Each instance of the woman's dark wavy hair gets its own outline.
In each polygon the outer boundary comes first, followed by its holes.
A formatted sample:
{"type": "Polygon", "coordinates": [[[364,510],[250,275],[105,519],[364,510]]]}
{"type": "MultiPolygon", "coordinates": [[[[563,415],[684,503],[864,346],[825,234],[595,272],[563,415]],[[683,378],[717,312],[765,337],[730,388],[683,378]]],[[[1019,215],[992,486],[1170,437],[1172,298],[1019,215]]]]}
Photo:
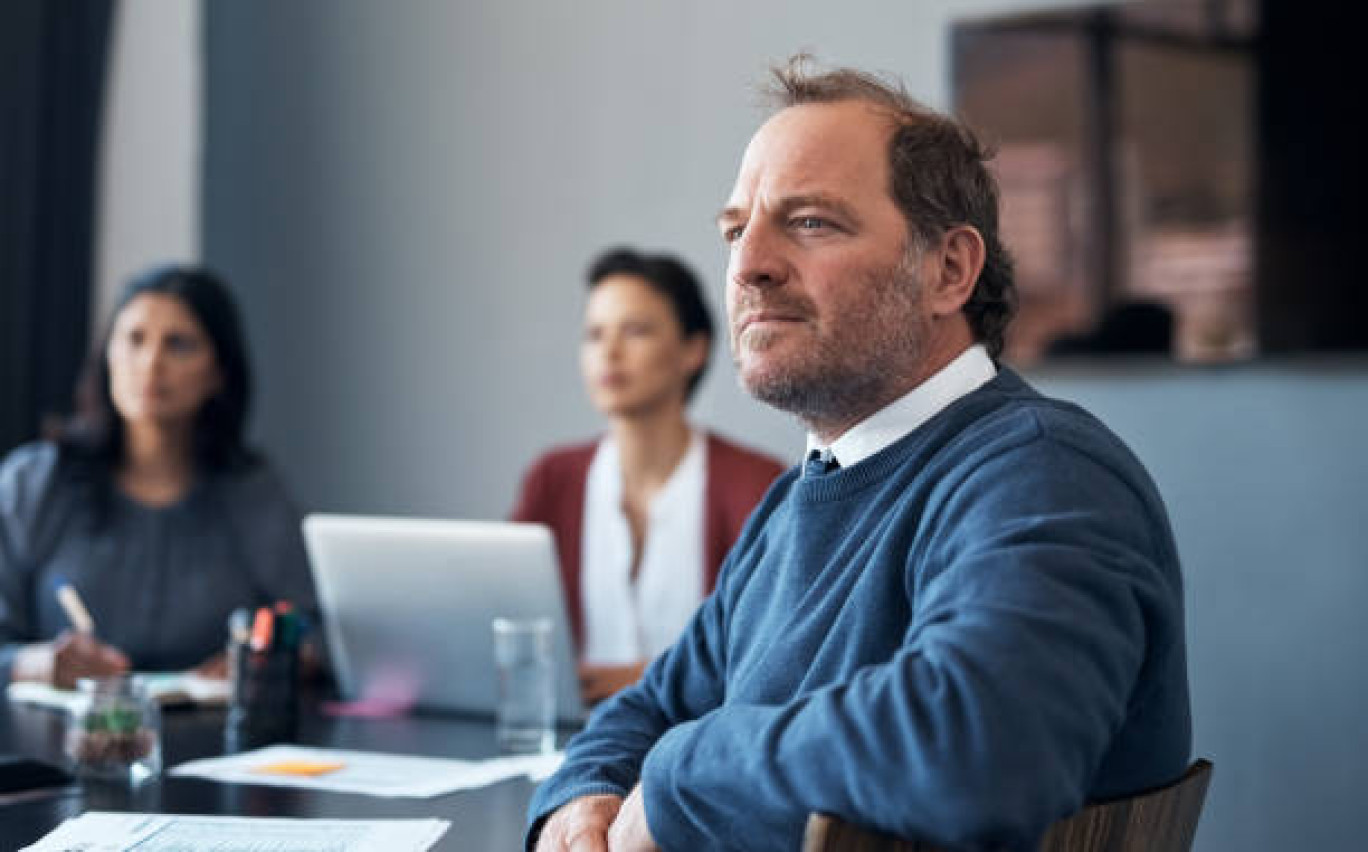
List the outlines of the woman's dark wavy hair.
{"type": "Polygon", "coordinates": [[[222,382],[220,390],[205,402],[195,420],[193,450],[197,467],[208,472],[235,469],[256,462],[256,456],[244,445],[244,430],[252,394],[252,378],[239,313],[227,287],[219,277],[206,269],[184,266],[160,266],[132,278],[120,295],[98,343],[89,353],[76,390],[74,414],[58,426],[53,436],[65,452],[109,469],[118,465],[124,454],[124,423],[110,395],[110,375],[107,352],[116,318],[137,297],[151,293],[176,297],[201,324],[211,343],[222,382]]]}
{"type": "Polygon", "coordinates": [[[699,280],[692,270],[680,260],[671,255],[641,253],[629,248],[621,247],[606,251],[592,262],[587,274],[588,286],[591,291],[604,279],[612,275],[627,274],[640,278],[668,301],[680,326],[683,338],[687,340],[701,334],[706,337],[708,344],[704,362],[690,378],[686,388],[686,401],[692,398],[710,363],[714,328],[712,319],[703,297],[699,280]]]}

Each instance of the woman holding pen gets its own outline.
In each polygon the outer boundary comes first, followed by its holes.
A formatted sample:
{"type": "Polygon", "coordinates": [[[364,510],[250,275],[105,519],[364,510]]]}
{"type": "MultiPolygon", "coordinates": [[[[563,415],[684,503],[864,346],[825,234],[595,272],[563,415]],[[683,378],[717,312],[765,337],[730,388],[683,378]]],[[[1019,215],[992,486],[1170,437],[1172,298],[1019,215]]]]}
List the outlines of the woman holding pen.
{"type": "Polygon", "coordinates": [[[311,616],[317,604],[299,528],[299,515],[269,465],[242,442],[251,393],[250,371],[237,311],[224,285],[208,271],[168,266],[134,279],[123,292],[102,343],[92,352],[77,393],[77,412],[48,439],[18,448],[0,463],[0,680],[23,679],[70,685],[79,677],[139,670],[174,670],[197,666],[220,671],[228,617],[234,608],[290,600],[311,616]],[[87,618],[73,613],[72,598],[82,603],[87,618]]]}

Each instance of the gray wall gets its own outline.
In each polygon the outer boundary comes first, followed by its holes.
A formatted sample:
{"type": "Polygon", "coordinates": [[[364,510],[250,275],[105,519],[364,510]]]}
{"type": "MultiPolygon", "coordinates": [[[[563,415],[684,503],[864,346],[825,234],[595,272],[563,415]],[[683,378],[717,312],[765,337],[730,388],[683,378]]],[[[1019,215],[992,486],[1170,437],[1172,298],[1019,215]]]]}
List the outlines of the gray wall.
{"type": "MultiPolygon", "coordinates": [[[[523,465],[549,444],[590,435],[598,424],[580,389],[575,359],[584,265],[596,250],[620,241],[677,251],[700,267],[720,308],[723,252],[710,220],[728,191],[743,144],[759,118],[750,90],[767,62],[809,46],[825,59],[893,71],[933,105],[946,103],[944,24],[950,17],[1019,5],[1015,2],[823,3],[801,0],[738,3],[306,2],[208,3],[204,251],[242,292],[262,382],[255,430],[310,509],[480,517],[504,515],[523,465]]],[[[1198,844],[1204,849],[1352,848],[1350,795],[1367,787],[1365,641],[1350,612],[1368,594],[1368,466],[1354,430],[1368,412],[1368,365],[1253,366],[1225,371],[1150,369],[1041,373],[1042,386],[1091,405],[1135,446],[1168,496],[1188,571],[1197,750],[1216,759],[1217,775],[1198,844]]],[[[794,424],[743,397],[722,347],[694,408],[697,420],[791,459],[802,436],[794,424]]]]}
{"type": "MultiPolygon", "coordinates": [[[[522,466],[550,443],[587,436],[599,428],[580,386],[575,359],[585,266],[595,252],[619,241],[678,251],[705,274],[720,309],[724,252],[712,221],[731,186],[742,148],[760,118],[754,88],[766,64],[807,46],[829,59],[895,71],[932,103],[946,98],[944,23],[952,3],[689,2],[292,2],[210,2],[207,7],[206,195],[204,253],[243,289],[262,377],[259,430],[309,505],[333,509],[494,516],[506,513],[522,466]]],[[[792,457],[800,435],[790,422],[745,400],[720,345],[714,371],[695,407],[696,418],[792,457]]]]}
{"type": "Polygon", "coordinates": [[[1146,463],[1164,493],[1184,561],[1196,752],[1214,760],[1215,774],[1198,840],[1200,850],[1362,850],[1360,812],[1368,786],[1368,637],[1362,610],[1368,598],[1368,452],[1364,451],[1364,424],[1368,417],[1368,365],[1321,362],[1217,370],[1153,368],[1042,372],[1031,377],[1047,393],[1080,401],[1111,425],[1146,463]]]}
{"type": "Polygon", "coordinates": [[[115,5],[100,147],[96,295],[92,302],[92,340],[99,334],[120,288],[129,276],[151,265],[175,261],[195,262],[200,259],[201,221],[201,176],[203,68],[199,39],[203,26],[203,8],[201,0],[187,0],[169,5],[158,0],[125,0],[115,5]]]}

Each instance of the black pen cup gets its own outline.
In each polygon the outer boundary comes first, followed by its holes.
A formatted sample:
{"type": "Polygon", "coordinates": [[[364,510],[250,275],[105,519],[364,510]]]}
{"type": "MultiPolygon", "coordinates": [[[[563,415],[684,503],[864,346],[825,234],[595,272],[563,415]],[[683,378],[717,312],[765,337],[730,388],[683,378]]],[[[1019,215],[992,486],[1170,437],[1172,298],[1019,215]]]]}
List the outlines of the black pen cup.
{"type": "Polygon", "coordinates": [[[244,643],[235,635],[229,645],[229,669],[232,685],[230,703],[225,725],[225,750],[231,753],[294,740],[297,734],[299,693],[299,643],[287,634],[272,642],[261,642],[258,635],[244,643]]]}

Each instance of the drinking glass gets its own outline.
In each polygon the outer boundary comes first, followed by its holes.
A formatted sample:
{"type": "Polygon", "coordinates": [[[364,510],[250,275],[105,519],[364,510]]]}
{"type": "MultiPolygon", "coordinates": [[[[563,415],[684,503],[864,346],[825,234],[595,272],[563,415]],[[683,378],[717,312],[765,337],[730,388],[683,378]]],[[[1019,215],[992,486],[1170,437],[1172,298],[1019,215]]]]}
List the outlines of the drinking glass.
{"type": "Polygon", "coordinates": [[[158,775],[162,768],[160,711],[156,700],[148,693],[143,682],[135,676],[119,676],[82,679],[78,681],[79,701],[73,706],[65,737],[65,752],[74,772],[84,778],[127,783],[136,786],[158,775]]]}
{"type": "Polygon", "coordinates": [[[493,622],[494,658],[497,679],[496,734],[500,751],[507,754],[530,754],[551,752],[554,748],[555,697],[552,646],[552,621],[548,618],[495,618],[493,622]]]}

